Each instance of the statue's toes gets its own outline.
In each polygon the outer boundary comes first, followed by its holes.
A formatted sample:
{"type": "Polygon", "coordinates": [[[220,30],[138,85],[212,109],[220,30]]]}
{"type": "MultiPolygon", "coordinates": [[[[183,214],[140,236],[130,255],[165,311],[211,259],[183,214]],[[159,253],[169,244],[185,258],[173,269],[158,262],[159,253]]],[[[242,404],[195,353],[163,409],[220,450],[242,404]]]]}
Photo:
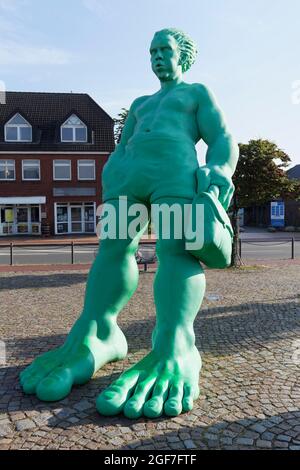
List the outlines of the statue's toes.
{"type": "Polygon", "coordinates": [[[20,374],[20,381],[23,391],[27,394],[32,394],[36,392],[36,389],[39,383],[55,368],[56,364],[40,364],[42,363],[36,364],[35,362],[28,367],[20,374]]]}
{"type": "Polygon", "coordinates": [[[168,396],[169,390],[169,381],[165,379],[161,379],[157,381],[153,390],[151,398],[145,403],[143,412],[146,417],[153,418],[157,418],[163,414],[164,403],[168,396]]]}
{"type": "Polygon", "coordinates": [[[164,411],[167,416],[178,416],[182,411],[183,386],[183,384],[180,380],[180,382],[173,384],[170,388],[170,390],[168,398],[165,403],[164,407],[164,411]]]}
{"type": "Polygon", "coordinates": [[[200,393],[198,385],[194,386],[190,384],[185,384],[184,389],[184,394],[182,402],[182,407],[184,412],[188,412],[192,410],[193,408],[194,401],[198,398],[200,393]]]}
{"type": "Polygon", "coordinates": [[[99,413],[105,416],[113,416],[121,413],[126,403],[135,387],[137,381],[140,373],[133,371],[128,371],[121,375],[121,377],[115,381],[112,385],[102,392],[98,397],[96,402],[96,406],[99,413]]]}
{"type": "Polygon", "coordinates": [[[156,398],[152,398],[145,403],[143,411],[144,415],[149,418],[157,418],[161,416],[163,412],[164,400],[160,397],[154,397],[156,398]]]}
{"type": "Polygon", "coordinates": [[[66,397],[70,392],[74,381],[71,369],[63,367],[59,367],[54,370],[37,385],[36,392],[37,397],[41,400],[46,401],[57,401],[62,399],[66,397]]]}
{"type": "Polygon", "coordinates": [[[35,373],[37,374],[32,374],[22,380],[21,381],[22,388],[25,394],[34,394],[39,383],[44,379],[46,374],[44,373],[35,373]]]}

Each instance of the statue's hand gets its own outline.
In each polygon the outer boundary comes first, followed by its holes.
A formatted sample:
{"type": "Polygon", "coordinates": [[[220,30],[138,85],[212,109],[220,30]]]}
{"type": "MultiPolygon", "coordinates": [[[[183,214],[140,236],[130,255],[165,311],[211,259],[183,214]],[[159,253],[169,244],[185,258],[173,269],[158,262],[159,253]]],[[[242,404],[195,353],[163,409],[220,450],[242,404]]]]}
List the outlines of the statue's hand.
{"type": "Polygon", "coordinates": [[[197,193],[199,194],[209,190],[210,186],[217,186],[219,189],[219,200],[226,211],[229,206],[235,189],[232,180],[230,171],[223,167],[215,165],[205,165],[200,167],[197,171],[197,178],[198,186],[197,193]]]}

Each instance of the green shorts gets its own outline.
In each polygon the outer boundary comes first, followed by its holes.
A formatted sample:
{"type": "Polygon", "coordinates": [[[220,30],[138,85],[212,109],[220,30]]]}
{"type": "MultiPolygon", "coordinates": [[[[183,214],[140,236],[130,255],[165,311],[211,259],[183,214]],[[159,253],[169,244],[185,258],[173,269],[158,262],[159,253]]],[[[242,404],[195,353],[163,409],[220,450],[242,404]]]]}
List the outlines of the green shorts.
{"type": "Polygon", "coordinates": [[[125,150],[125,154],[121,157],[116,154],[116,158],[112,155],[104,166],[102,176],[103,202],[126,195],[129,200],[151,203],[161,198],[169,197],[193,199],[196,191],[196,171],[199,167],[195,146],[193,142],[160,137],[156,139],[151,132],[151,136],[136,136],[129,140],[125,150]]]}

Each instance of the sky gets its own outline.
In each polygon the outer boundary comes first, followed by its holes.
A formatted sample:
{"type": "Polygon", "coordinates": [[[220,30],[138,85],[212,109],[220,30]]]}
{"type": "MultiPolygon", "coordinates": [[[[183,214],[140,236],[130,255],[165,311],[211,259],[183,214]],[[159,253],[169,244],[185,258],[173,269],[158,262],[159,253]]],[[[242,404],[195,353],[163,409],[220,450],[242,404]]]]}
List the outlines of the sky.
{"type": "MultiPolygon", "coordinates": [[[[159,82],[150,69],[149,46],[154,32],[166,27],[176,27],[185,31],[194,39],[198,47],[198,55],[195,63],[185,75],[184,80],[189,83],[203,83],[213,91],[226,116],[232,133],[238,141],[245,143],[252,139],[260,138],[272,140],[291,157],[292,165],[300,163],[300,0],[158,0],[4,0],[0,0],[0,90],[17,91],[77,92],[90,94],[111,117],[116,117],[123,107],[128,108],[133,100],[140,95],[155,93],[159,88],[159,82]]],[[[205,148],[200,146],[198,150],[202,160],[205,148]]]]}

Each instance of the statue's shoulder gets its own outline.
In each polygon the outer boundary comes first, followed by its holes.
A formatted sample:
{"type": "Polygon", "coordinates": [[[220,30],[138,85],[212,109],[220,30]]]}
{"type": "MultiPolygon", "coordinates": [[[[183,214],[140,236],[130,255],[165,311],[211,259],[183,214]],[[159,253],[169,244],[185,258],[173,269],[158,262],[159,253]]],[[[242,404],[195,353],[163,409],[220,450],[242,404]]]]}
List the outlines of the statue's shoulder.
{"type": "Polygon", "coordinates": [[[133,111],[135,111],[138,106],[140,105],[150,97],[150,95],[144,95],[142,96],[141,96],[137,98],[132,102],[131,109],[133,111]]]}
{"type": "Polygon", "coordinates": [[[214,95],[210,89],[205,84],[199,83],[192,83],[191,86],[197,95],[199,102],[205,103],[206,102],[214,100],[214,95]]]}

